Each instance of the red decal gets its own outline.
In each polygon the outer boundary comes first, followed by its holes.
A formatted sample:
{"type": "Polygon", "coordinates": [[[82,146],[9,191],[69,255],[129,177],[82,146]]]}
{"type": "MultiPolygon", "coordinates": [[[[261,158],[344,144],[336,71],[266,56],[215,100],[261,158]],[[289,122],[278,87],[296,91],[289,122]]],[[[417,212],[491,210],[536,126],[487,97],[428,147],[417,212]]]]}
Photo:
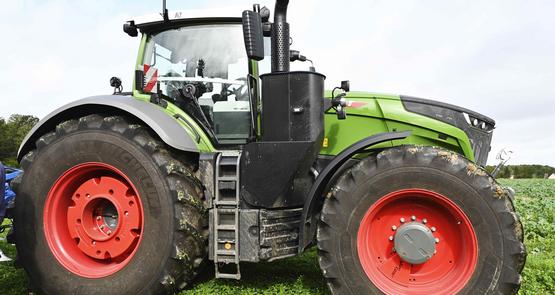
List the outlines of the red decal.
{"type": "Polygon", "coordinates": [[[153,92],[154,88],[156,87],[157,81],[158,72],[156,68],[149,65],[145,64],[143,74],[144,72],[144,78],[146,83],[144,87],[144,92],[153,92]]]}
{"type": "Polygon", "coordinates": [[[347,107],[355,108],[359,108],[364,106],[368,104],[364,102],[351,101],[347,101],[347,107]]]}

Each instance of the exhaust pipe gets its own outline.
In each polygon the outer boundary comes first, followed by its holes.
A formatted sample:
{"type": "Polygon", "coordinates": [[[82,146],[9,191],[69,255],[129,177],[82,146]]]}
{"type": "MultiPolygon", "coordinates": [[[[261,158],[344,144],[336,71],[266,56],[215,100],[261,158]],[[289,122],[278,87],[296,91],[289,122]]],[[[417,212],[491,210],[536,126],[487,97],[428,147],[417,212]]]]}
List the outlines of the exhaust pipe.
{"type": "Polygon", "coordinates": [[[274,22],[272,30],[272,72],[288,72],[290,69],[290,38],[289,25],[286,20],[288,3],[289,5],[289,0],[276,0],[276,3],[274,13],[274,22]]]}

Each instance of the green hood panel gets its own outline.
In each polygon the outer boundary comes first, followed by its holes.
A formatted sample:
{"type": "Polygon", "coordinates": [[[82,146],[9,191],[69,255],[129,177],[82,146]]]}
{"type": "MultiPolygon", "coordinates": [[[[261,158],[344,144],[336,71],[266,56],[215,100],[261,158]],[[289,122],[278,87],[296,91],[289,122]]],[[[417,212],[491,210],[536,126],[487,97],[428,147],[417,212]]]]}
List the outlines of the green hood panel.
{"type": "MultiPolygon", "coordinates": [[[[325,116],[325,138],[321,154],[328,155],[336,155],[353,143],[364,138],[378,133],[410,130],[413,134],[406,139],[377,145],[374,149],[382,148],[406,144],[439,146],[462,154],[471,160],[475,160],[469,139],[464,131],[454,126],[419,114],[409,112],[404,108],[399,95],[394,95],[364,92],[349,92],[346,97],[347,103],[347,120],[338,120],[334,110],[329,110],[325,116]]],[[[326,97],[331,98],[331,92],[326,92],[326,97]]]]}

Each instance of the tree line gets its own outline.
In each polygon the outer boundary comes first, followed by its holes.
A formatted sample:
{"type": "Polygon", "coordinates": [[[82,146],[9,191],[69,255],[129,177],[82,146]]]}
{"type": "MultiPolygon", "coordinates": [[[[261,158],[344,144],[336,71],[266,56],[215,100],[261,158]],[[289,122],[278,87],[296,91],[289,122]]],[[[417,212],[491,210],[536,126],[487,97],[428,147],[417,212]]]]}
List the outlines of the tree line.
{"type": "Polygon", "coordinates": [[[10,116],[7,120],[1,117],[0,118],[0,162],[8,166],[18,166],[16,158],[20,143],[22,142],[25,136],[39,120],[37,117],[30,115],[25,115],[15,114],[10,116]]]}
{"type": "MultiPolygon", "coordinates": [[[[550,166],[544,165],[508,165],[501,168],[497,174],[495,178],[546,178],[555,172],[555,168],[550,166]]],[[[486,170],[491,173],[495,167],[493,166],[487,166],[486,170]]]]}

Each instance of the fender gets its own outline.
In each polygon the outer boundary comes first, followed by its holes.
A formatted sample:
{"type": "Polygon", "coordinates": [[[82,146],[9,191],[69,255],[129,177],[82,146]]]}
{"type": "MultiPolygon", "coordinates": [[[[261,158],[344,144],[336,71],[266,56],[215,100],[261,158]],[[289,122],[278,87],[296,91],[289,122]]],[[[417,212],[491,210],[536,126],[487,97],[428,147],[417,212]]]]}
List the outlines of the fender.
{"type": "Polygon", "coordinates": [[[35,148],[35,143],[38,138],[44,134],[54,129],[56,125],[65,120],[72,119],[91,114],[100,112],[126,115],[131,116],[141,121],[155,132],[163,142],[178,150],[190,152],[199,152],[198,148],[194,140],[190,137],[182,126],[178,123],[177,119],[164,112],[163,108],[157,105],[137,99],[131,96],[119,95],[106,95],[102,96],[95,96],[86,98],[72,102],[61,107],[52,112],[38,122],[25,137],[19,149],[17,158],[19,162],[24,155],[35,148]]]}
{"type": "Polygon", "coordinates": [[[316,213],[320,211],[324,198],[324,190],[340,168],[350,159],[356,154],[363,152],[369,147],[387,141],[404,139],[410,135],[412,131],[404,131],[402,132],[393,132],[377,134],[363,139],[351,145],[335,157],[319,174],[311,188],[303,207],[299,232],[299,253],[303,252],[311,242],[317,227],[316,213]]]}

